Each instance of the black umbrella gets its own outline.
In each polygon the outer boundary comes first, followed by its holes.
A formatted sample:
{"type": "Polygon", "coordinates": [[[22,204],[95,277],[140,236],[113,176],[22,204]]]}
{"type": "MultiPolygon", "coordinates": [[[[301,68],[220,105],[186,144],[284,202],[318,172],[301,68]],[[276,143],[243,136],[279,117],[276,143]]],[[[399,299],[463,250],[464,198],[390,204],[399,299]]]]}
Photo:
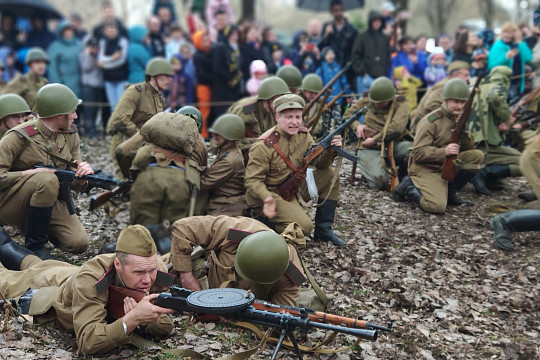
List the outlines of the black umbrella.
{"type": "MultiPolygon", "coordinates": [[[[298,0],[297,3],[298,8],[315,11],[323,11],[328,12],[330,9],[330,5],[332,2],[332,0],[298,0]]],[[[364,0],[341,0],[345,10],[349,10],[365,6],[364,5],[364,0]]]]}
{"type": "Polygon", "coordinates": [[[61,19],[65,16],[61,13],[53,6],[44,0],[0,0],[0,13],[10,13],[16,16],[25,17],[31,17],[52,18],[61,19]]]}

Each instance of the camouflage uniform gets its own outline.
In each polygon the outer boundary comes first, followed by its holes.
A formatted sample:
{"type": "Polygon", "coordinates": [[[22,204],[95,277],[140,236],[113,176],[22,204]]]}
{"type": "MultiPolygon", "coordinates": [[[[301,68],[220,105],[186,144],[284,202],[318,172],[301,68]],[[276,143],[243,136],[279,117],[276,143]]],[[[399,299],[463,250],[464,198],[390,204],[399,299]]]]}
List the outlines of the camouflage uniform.
{"type": "Polygon", "coordinates": [[[33,72],[29,72],[28,74],[22,75],[18,75],[7,84],[2,93],[4,94],[13,93],[17,94],[23,97],[31,109],[34,109],[37,93],[40,89],[48,83],[46,79],[37,74],[33,72]]]}

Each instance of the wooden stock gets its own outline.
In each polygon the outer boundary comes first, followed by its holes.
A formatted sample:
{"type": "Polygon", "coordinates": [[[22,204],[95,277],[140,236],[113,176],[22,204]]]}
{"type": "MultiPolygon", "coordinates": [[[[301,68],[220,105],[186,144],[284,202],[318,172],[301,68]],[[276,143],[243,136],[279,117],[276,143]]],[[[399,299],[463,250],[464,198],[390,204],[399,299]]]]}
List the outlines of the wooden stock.
{"type": "MultiPolygon", "coordinates": [[[[335,104],[344,94],[347,91],[348,87],[348,85],[343,91],[338,94],[327,104],[322,107],[321,108],[319,112],[315,115],[306,123],[305,127],[309,129],[312,125],[316,125],[317,122],[322,114],[335,104]]],[[[325,103],[328,96],[326,95],[325,94],[325,99],[323,99],[322,103],[324,104],[325,103]]],[[[328,95],[331,93],[327,92],[328,95]]]]}
{"type": "Polygon", "coordinates": [[[399,183],[399,179],[397,175],[397,167],[394,156],[394,146],[395,142],[392,140],[387,143],[387,148],[388,156],[391,168],[390,177],[391,175],[390,184],[390,189],[392,192],[399,183]]]}
{"type": "Polygon", "coordinates": [[[537,117],[530,118],[521,122],[521,128],[519,131],[529,128],[531,126],[540,122],[540,116],[535,116],[537,117]]]}
{"type": "Polygon", "coordinates": [[[125,315],[124,308],[124,298],[128,297],[132,297],[139,303],[146,294],[145,293],[130,289],[113,285],[110,285],[108,289],[109,293],[106,307],[108,314],[117,319],[121,318],[125,315]]]}
{"type": "Polygon", "coordinates": [[[511,117],[518,118],[521,116],[524,110],[526,105],[538,94],[540,93],[540,87],[538,87],[522,98],[518,103],[512,110],[511,115],[511,117]]]}
{"type": "Polygon", "coordinates": [[[303,112],[304,117],[319,99],[340,77],[350,68],[351,64],[350,60],[324,87],[321,90],[308,104],[304,109],[303,112]]]}
{"type": "MultiPolygon", "coordinates": [[[[453,131],[450,143],[454,143],[459,144],[460,137],[468,119],[472,107],[473,101],[475,96],[479,85],[482,79],[482,76],[479,76],[476,81],[474,86],[457,121],[457,125],[453,131]]],[[[451,155],[447,156],[446,160],[442,168],[441,177],[446,180],[450,182],[454,179],[457,174],[457,170],[455,168],[455,163],[457,159],[457,155],[451,155]]]]}
{"type": "Polygon", "coordinates": [[[90,208],[89,206],[90,211],[94,211],[95,210],[106,203],[109,200],[115,196],[123,192],[123,188],[121,186],[117,186],[112,190],[103,192],[92,196],[90,202],[90,208]]]}

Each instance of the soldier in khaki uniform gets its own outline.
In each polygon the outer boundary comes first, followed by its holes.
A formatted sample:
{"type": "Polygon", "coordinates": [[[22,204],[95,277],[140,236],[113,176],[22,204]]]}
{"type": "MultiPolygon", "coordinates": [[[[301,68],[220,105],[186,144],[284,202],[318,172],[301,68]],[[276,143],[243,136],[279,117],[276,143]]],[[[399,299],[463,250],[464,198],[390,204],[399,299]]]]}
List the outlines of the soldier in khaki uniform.
{"type": "Polygon", "coordinates": [[[280,78],[285,81],[285,82],[289,88],[290,92],[294,94],[298,94],[301,90],[302,86],[302,75],[299,69],[294,66],[290,65],[283,66],[277,71],[276,76],[280,78]]]}
{"type": "Polygon", "coordinates": [[[525,194],[517,194],[527,202],[523,208],[528,209],[536,209],[540,210],[540,200],[538,200],[540,195],[540,135],[537,134],[528,140],[525,149],[521,155],[519,165],[520,165],[520,169],[523,175],[527,180],[532,189],[525,192],[525,194]]]}
{"type": "Polygon", "coordinates": [[[441,97],[444,86],[448,80],[455,78],[461,79],[468,83],[470,79],[469,70],[470,67],[468,63],[464,61],[456,60],[449,64],[447,71],[448,77],[440,81],[430,88],[422,98],[416,109],[411,115],[411,120],[410,129],[413,136],[416,132],[416,127],[418,123],[422,118],[440,107],[443,101],[442,97],[441,97]]]}
{"type": "MultiPolygon", "coordinates": [[[[41,258],[46,258],[50,256],[44,245],[50,240],[56,246],[65,251],[79,254],[88,248],[88,237],[83,225],[75,214],[70,215],[66,203],[58,198],[60,184],[53,170],[33,167],[37,164],[51,165],[57,168],[66,168],[66,164],[62,163],[57,157],[77,163],[76,176],[93,174],[93,170],[88,163],[82,161],[80,149],[80,140],[73,122],[77,118],[76,109],[81,102],[69,88],[61,84],[50,84],[42,88],[37,95],[36,106],[39,117],[17,126],[6,133],[0,142],[0,222],[21,227],[25,236],[25,246],[41,258]]],[[[86,185],[85,180],[73,180],[71,189],[82,191],[86,185]]]]}
{"type": "Polygon", "coordinates": [[[108,352],[118,346],[130,343],[133,330],[138,327],[146,333],[155,336],[163,337],[169,335],[174,328],[173,322],[167,315],[174,311],[156,306],[149,302],[156,298],[157,294],[173,284],[175,278],[167,272],[167,265],[157,257],[156,248],[148,230],[136,224],[125,229],[119,235],[115,254],[98,255],[80,267],[66,263],[52,260],[42,261],[26,249],[4,237],[0,245],[0,292],[9,298],[22,295],[28,288],[39,289],[33,296],[28,313],[41,322],[55,321],[64,329],[75,333],[78,349],[83,355],[88,355],[108,352]],[[139,303],[129,297],[124,299],[124,309],[128,310],[124,316],[112,322],[108,322],[107,305],[110,285],[124,287],[147,294],[139,303]],[[48,311],[51,307],[55,310],[55,314],[48,311]]]}
{"type": "Polygon", "coordinates": [[[482,152],[474,149],[474,136],[462,132],[461,144],[451,143],[452,132],[456,125],[457,117],[461,114],[464,105],[469,95],[468,83],[460,79],[452,79],[445,83],[442,94],[443,102],[440,108],[427,115],[419,122],[409,161],[409,175],[393,190],[393,198],[398,201],[408,200],[417,204],[423,210],[430,213],[444,213],[447,205],[460,205],[466,202],[457,193],[457,191],[467,184],[475,174],[462,169],[450,184],[441,177],[442,168],[448,156],[457,155],[456,166],[463,168],[465,164],[477,165],[482,164],[484,156],[482,152]]]}
{"type": "Polygon", "coordinates": [[[245,136],[245,128],[244,123],[240,117],[232,114],[224,114],[214,121],[212,127],[208,130],[211,134],[214,142],[218,149],[217,156],[215,160],[204,172],[201,176],[201,190],[210,192],[210,198],[206,210],[206,214],[216,216],[220,215],[237,216],[243,216],[247,209],[244,184],[245,172],[244,158],[236,142],[243,140],[245,136]]]}
{"type": "MultiPolygon", "coordinates": [[[[118,164],[116,160],[116,151],[120,144],[133,137],[146,121],[156,114],[163,111],[165,102],[161,91],[168,89],[174,73],[173,69],[169,62],[163,58],[154,58],[147,65],[145,72],[146,78],[146,82],[133,85],[126,89],[115,109],[107,125],[107,133],[111,136],[110,153],[114,163],[118,164]]],[[[137,137],[122,146],[121,152],[128,154],[135,153],[142,145],[141,137],[137,137]]],[[[121,172],[125,176],[130,166],[126,165],[121,172]]]]}
{"type": "Polygon", "coordinates": [[[178,272],[183,287],[196,291],[201,289],[201,285],[192,272],[192,264],[191,253],[196,246],[201,246],[205,252],[205,257],[209,265],[207,277],[209,288],[229,287],[250,290],[256,298],[274,303],[295,306],[300,294],[299,286],[306,280],[294,245],[305,246],[303,234],[297,223],[290,224],[280,236],[255,219],[243,217],[214,216],[199,216],[175,221],[172,230],[172,247],[170,257],[174,270],[178,272]]]}
{"type": "MultiPolygon", "coordinates": [[[[296,197],[287,202],[277,194],[276,190],[287,178],[293,171],[292,167],[298,168],[303,162],[305,152],[312,147],[315,143],[312,137],[302,125],[302,110],[306,104],[299,95],[290,94],[281,96],[273,102],[277,113],[276,117],[277,125],[263,134],[252,147],[249,154],[249,161],[246,167],[246,200],[249,207],[259,216],[264,215],[275,227],[278,232],[283,231],[289,223],[295,222],[299,224],[307,237],[313,228],[313,224],[310,218],[306,214],[296,197]],[[265,140],[270,136],[277,138],[276,145],[266,145],[265,140]],[[280,150],[283,155],[279,154],[276,148],[280,150]]],[[[338,246],[342,246],[346,243],[332,232],[332,228],[339,192],[339,179],[333,183],[334,170],[330,167],[336,155],[334,150],[328,149],[317,160],[312,163],[316,168],[313,172],[319,195],[319,205],[316,212],[314,237],[322,241],[329,241],[338,246]]],[[[304,180],[297,195],[305,199],[309,198],[307,186],[304,180]]],[[[337,135],[332,141],[332,145],[341,147],[341,136],[337,135]]]]}
{"type": "Polygon", "coordinates": [[[16,94],[7,94],[0,96],[0,139],[4,136],[7,131],[16,126],[30,119],[27,116],[31,114],[31,110],[25,100],[20,96],[16,94]]]}
{"type": "Polygon", "coordinates": [[[12,79],[3,90],[3,94],[14,93],[23,97],[31,109],[34,110],[37,94],[40,89],[48,83],[46,79],[42,76],[45,74],[47,65],[49,60],[47,55],[41,48],[33,48],[28,51],[25,58],[25,62],[29,69],[28,73],[24,75],[19,75],[12,79]]]}
{"type": "MultiPolygon", "coordinates": [[[[404,134],[409,118],[409,102],[405,96],[397,95],[391,80],[385,77],[380,77],[373,82],[370,88],[368,96],[364,96],[353,104],[344,115],[346,119],[365,106],[369,108],[363,119],[363,124],[355,120],[351,125],[351,129],[357,133],[359,139],[357,147],[358,166],[362,175],[371,188],[385,189],[389,187],[389,172],[385,169],[387,165],[382,163],[381,152],[385,151],[387,141],[395,141],[394,156],[402,174],[406,168],[407,158],[411,144],[409,141],[399,141],[404,134]]],[[[387,162],[387,155],[383,158],[387,162]]]]}
{"type": "Polygon", "coordinates": [[[231,105],[227,112],[233,114],[238,115],[245,123],[246,138],[239,145],[242,152],[245,157],[252,144],[256,141],[258,137],[271,128],[276,125],[275,118],[275,111],[272,104],[275,99],[284,94],[290,93],[288,86],[282,79],[274,76],[265,79],[261,84],[258,91],[258,96],[250,97],[241,99],[237,102],[231,105]]]}

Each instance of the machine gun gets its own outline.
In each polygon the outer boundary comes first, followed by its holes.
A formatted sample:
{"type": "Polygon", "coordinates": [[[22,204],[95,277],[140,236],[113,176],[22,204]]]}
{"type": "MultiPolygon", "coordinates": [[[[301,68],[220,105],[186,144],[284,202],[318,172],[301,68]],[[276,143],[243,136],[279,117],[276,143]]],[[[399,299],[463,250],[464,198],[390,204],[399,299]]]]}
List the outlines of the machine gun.
{"type": "Polygon", "coordinates": [[[95,174],[87,175],[80,177],[75,176],[76,172],[71,170],[61,169],[55,168],[49,165],[37,164],[35,168],[45,168],[54,170],[55,174],[60,182],[59,198],[65,202],[70,214],[75,214],[76,212],[71,193],[71,182],[74,180],[86,180],[88,183],[85,192],[89,193],[91,189],[95,187],[110,190],[114,188],[123,186],[126,182],[121,180],[115,179],[113,175],[105,173],[100,170],[96,171],[95,174]]]}
{"type": "Polygon", "coordinates": [[[340,147],[333,146],[330,144],[334,136],[342,134],[350,125],[355,120],[367,112],[367,106],[358,111],[345,121],[333,132],[328,135],[306,152],[304,156],[304,160],[301,166],[290,174],[284,182],[278,187],[276,191],[284,200],[289,201],[295,194],[300,184],[305,178],[307,169],[311,162],[325,150],[331,147],[333,149],[340,155],[356,163],[357,158],[340,147]]]}
{"type": "MultiPolygon", "coordinates": [[[[281,329],[281,334],[271,359],[275,359],[283,341],[287,336],[291,341],[299,359],[303,359],[297,342],[292,331],[308,332],[314,328],[329,330],[351,335],[368,340],[375,341],[378,336],[378,330],[387,331],[392,331],[391,327],[380,326],[361,321],[318,312],[305,308],[298,308],[272,304],[255,300],[254,296],[251,292],[240,289],[230,288],[221,288],[198,291],[193,291],[173,285],[169,292],[160,293],[154,301],[154,305],[175,310],[179,312],[196,313],[198,319],[209,318],[205,315],[215,315],[211,319],[216,320],[221,317],[236,321],[242,321],[281,329]],[[333,325],[335,321],[339,325],[333,325]]],[[[117,286],[109,286],[108,313],[117,319],[124,315],[123,299],[128,296],[140,301],[146,294],[117,286]]]]}

